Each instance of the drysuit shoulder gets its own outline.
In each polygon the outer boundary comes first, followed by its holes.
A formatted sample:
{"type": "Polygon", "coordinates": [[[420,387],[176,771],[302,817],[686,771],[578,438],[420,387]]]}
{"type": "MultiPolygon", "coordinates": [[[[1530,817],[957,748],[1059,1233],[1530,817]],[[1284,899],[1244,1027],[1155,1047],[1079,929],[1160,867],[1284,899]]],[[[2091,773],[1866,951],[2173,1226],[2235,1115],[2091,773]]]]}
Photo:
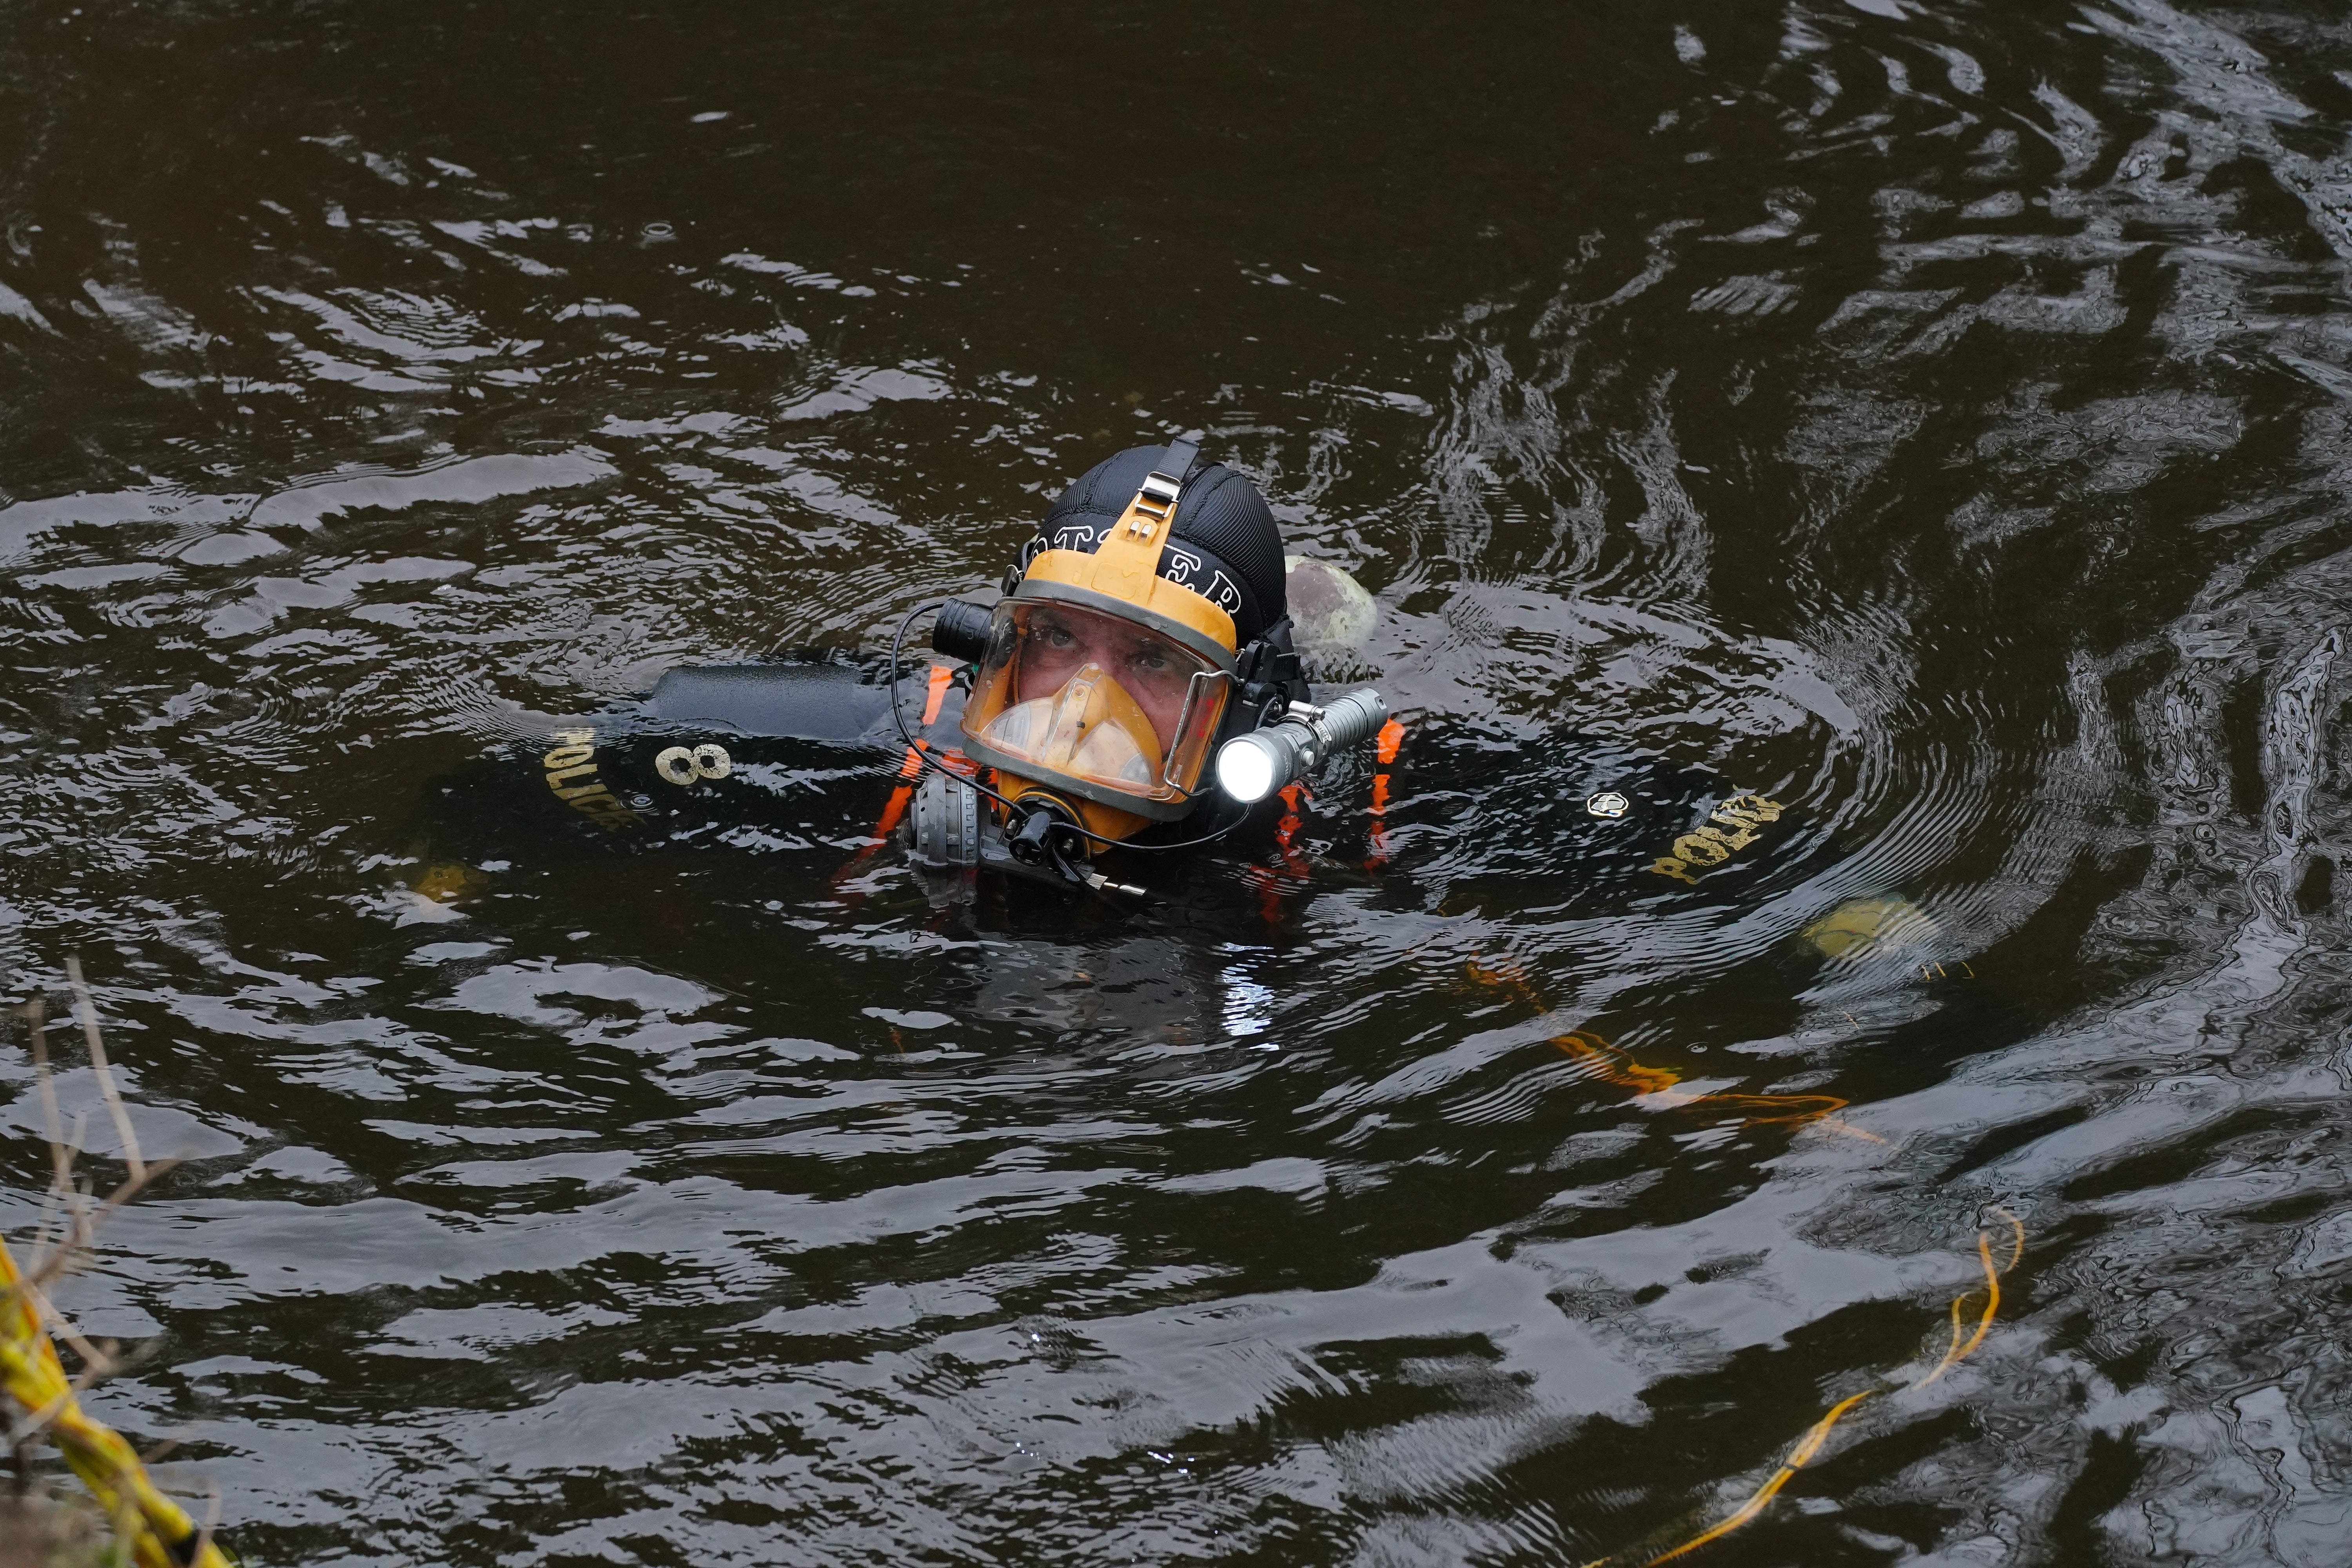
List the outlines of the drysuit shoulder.
{"type": "MultiPolygon", "coordinates": [[[[831,662],[802,661],[675,668],[666,673],[639,707],[638,719],[658,728],[717,727],[737,735],[850,744],[896,733],[889,713],[892,687],[886,666],[878,662],[862,666],[831,662]]],[[[902,702],[911,697],[910,725],[921,715],[924,698],[919,668],[911,694],[900,680],[902,702]]]]}
{"type": "Polygon", "coordinates": [[[1774,863],[1795,835],[1780,804],[1709,772],[1651,753],[1613,736],[1564,731],[1533,737],[1499,735],[1465,728],[1416,733],[1394,765],[1393,797],[1381,818],[1389,873],[1444,886],[1446,903],[1598,912],[1665,896],[1734,895],[1774,863]]]}
{"type": "MultiPolygon", "coordinates": [[[[799,847],[854,843],[873,818],[869,797],[886,765],[906,749],[889,712],[892,689],[881,666],[812,661],[679,669],[667,673],[644,700],[556,726],[547,734],[509,742],[496,753],[427,785],[419,825],[436,849],[467,859],[502,858],[562,844],[625,851],[709,845],[799,847]]],[[[898,697],[910,730],[936,738],[951,732],[961,714],[961,691],[919,667],[898,680],[898,697]]]]}

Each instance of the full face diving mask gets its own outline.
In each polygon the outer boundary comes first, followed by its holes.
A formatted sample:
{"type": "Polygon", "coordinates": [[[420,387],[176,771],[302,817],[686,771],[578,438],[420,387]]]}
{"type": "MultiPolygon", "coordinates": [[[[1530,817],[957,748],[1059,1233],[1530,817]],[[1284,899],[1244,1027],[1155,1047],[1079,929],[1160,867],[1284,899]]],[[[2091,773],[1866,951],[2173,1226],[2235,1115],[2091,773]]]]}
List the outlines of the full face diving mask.
{"type": "Polygon", "coordinates": [[[1124,839],[1150,823],[1185,816],[1226,707],[1236,645],[1229,614],[1201,595],[1158,574],[1160,558],[1173,520],[1180,480],[1155,471],[1093,551],[1047,549],[1034,559],[1012,594],[997,604],[961,726],[968,752],[995,768],[1005,796],[1050,795],[1097,839],[1124,839]]]}

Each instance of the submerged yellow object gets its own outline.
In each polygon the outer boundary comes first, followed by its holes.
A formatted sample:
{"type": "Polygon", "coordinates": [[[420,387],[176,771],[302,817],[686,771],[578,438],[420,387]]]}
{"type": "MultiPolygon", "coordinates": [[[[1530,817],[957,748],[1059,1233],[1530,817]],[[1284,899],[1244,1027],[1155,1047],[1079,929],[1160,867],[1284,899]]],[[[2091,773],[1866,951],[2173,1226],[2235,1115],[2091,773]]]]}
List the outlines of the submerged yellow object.
{"type": "MultiPolygon", "coordinates": [[[[1834,1115],[1850,1102],[1838,1096],[1801,1093],[1756,1094],[1711,1091],[1696,1092],[1680,1089],[1681,1075],[1672,1069],[1644,1066],[1590,1031],[1575,1031],[1552,1037],[1550,1043],[1592,1077],[1633,1090],[1662,1107],[1697,1107],[1743,1110],[1749,1124],[1784,1123],[1794,1126],[1811,1124],[1872,1142],[1884,1142],[1877,1135],[1853,1126],[1834,1115]]],[[[1513,993],[1539,1013],[1549,1010],[1525,968],[1506,956],[1490,962],[1474,958],[1465,964],[1465,973],[1475,983],[1513,993]]]]}
{"type": "MultiPolygon", "coordinates": [[[[1968,1329],[1964,1317],[1978,1292],[1964,1292],[1951,1302],[1952,1338],[1950,1347],[1931,1371],[1898,1392],[1915,1392],[1937,1382],[1980,1346],[1990,1331],[2000,1303],[2000,1277],[2021,1262],[2026,1242],[2023,1222],[2007,1209],[1997,1207],[1990,1211],[2008,1223],[2011,1235],[2007,1264],[1996,1264],[1991,1231],[1979,1230],[1977,1249],[1984,1277],[1983,1303],[1972,1333],[1968,1329]]],[[[1867,1389],[1839,1401],[1805,1432],[1772,1476],[1724,1520],[1687,1541],[1647,1560],[1646,1568],[1678,1559],[1732,1532],[1759,1515],[1796,1472],[1817,1457],[1833,1427],[1847,1413],[1882,1390],[1867,1389]]],[[[1613,1560],[1603,1557],[1584,1568],[1604,1568],[1613,1560]]]]}
{"type": "Polygon", "coordinates": [[[436,903],[447,904],[467,900],[487,891],[490,882],[488,875],[467,864],[456,862],[436,862],[425,868],[411,885],[417,894],[436,903]]]}
{"type": "Polygon", "coordinates": [[[1938,932],[1935,921],[1915,903],[1898,895],[1849,900],[1811,923],[1802,931],[1801,939],[1825,957],[1834,959],[1871,950],[1897,951],[1927,942],[1938,932]]]}
{"type": "MultiPolygon", "coordinates": [[[[1936,1384],[1977,1351],[1989,1336],[2002,1302],[2001,1278],[2021,1262],[2027,1242],[2024,1223],[2007,1208],[1990,1209],[2008,1228],[2007,1260],[1998,1260],[1994,1228],[1979,1228],[1976,1249],[1983,1280],[1981,1289],[1963,1291],[1950,1302],[1950,1342],[1933,1367],[1907,1384],[1863,1390],[1839,1400],[1807,1428],[1769,1478],[1724,1518],[1666,1550],[1635,1549],[1590,1560],[1580,1568],[1652,1568],[1685,1558],[1732,1533],[1763,1514],[1790,1479],[1820,1455],[1837,1424],[1867,1401],[1883,1394],[1920,1390],[1936,1384]]],[[[1885,1141],[1834,1116],[1848,1101],[1830,1095],[1692,1092],[1682,1089],[1676,1072],[1642,1065],[1591,1032],[1578,1031],[1553,1037],[1550,1043],[1594,1077],[1637,1091],[1658,1105],[1725,1107],[1748,1111],[1749,1123],[1817,1124],[1878,1143],[1885,1141]]],[[[1808,928],[1804,936],[1832,956],[1873,942],[1909,943],[1935,933],[1934,922],[1907,900],[1892,897],[1850,900],[1808,928]],[[1822,937],[1847,939],[1833,950],[1822,944],[1822,937]]],[[[1514,994],[1539,1012],[1549,1011],[1528,970],[1510,957],[1472,958],[1463,967],[1471,982],[1514,994]]]]}

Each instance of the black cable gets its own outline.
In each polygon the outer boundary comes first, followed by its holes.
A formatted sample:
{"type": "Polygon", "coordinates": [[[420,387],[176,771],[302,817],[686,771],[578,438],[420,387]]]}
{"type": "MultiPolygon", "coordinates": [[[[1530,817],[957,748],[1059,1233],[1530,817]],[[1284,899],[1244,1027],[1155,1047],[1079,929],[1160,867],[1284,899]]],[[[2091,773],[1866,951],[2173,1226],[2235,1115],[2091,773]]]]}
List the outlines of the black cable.
{"type": "Polygon", "coordinates": [[[941,607],[948,601],[942,600],[918,605],[899,621],[892,640],[888,669],[890,708],[896,727],[910,752],[924,765],[967,784],[1013,813],[1020,810],[1016,804],[992,788],[946,766],[929,754],[929,747],[917,741],[906,725],[898,690],[901,652],[905,632],[918,616],[941,607]]]}
{"type": "MultiPolygon", "coordinates": [[[[894,723],[910,752],[919,763],[972,788],[1002,806],[1014,818],[1044,806],[1024,807],[973,777],[964,775],[931,756],[929,748],[917,741],[907,726],[898,689],[904,635],[919,615],[942,607],[946,599],[917,605],[901,618],[892,638],[888,667],[889,700],[894,723]]],[[[1194,847],[1222,839],[1244,824],[1250,814],[1245,809],[1238,818],[1213,832],[1172,843],[1144,844],[1105,838],[1076,825],[1065,825],[1064,831],[1106,847],[1118,847],[1135,850],[1165,851],[1194,847]]]]}
{"type": "Polygon", "coordinates": [[[1106,841],[1117,844],[1120,847],[1138,850],[1162,851],[1193,847],[1216,841],[1233,832],[1247,820],[1250,812],[1244,810],[1242,815],[1222,828],[1192,838],[1166,843],[1138,843],[1131,841],[1106,841]]]}

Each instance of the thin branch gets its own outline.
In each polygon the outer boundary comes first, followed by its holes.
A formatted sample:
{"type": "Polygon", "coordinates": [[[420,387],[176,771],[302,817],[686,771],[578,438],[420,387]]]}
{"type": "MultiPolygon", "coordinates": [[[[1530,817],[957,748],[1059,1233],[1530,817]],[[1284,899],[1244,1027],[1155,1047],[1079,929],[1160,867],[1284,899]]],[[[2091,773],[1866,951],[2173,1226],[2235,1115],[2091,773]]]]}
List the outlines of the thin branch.
{"type": "Polygon", "coordinates": [[[20,1285],[21,1289],[41,1321],[46,1323],[53,1336],[63,1338],[84,1363],[85,1374],[110,1375],[117,1364],[114,1358],[89,1342],[39,1288],[27,1282],[20,1285]]]}
{"type": "Polygon", "coordinates": [[[55,1189],[63,1192],[70,1187],[71,1155],[62,1138],[60,1112],[48,1061],[46,1041],[46,998],[36,996],[24,1006],[31,1035],[30,1048],[44,1115],[44,1132],[51,1152],[55,1189]]]}
{"type": "Polygon", "coordinates": [[[196,1537],[194,1548],[188,1554],[189,1562],[203,1563],[211,1546],[223,1512],[224,1498],[218,1484],[215,1481],[207,1486],[208,1505],[205,1521],[196,1537]]]}
{"type": "Polygon", "coordinates": [[[72,1160],[86,1128],[86,1113],[77,1111],[66,1145],[51,1144],[54,1162],[68,1173],[63,1184],[54,1183],[44,1196],[31,1258],[35,1276],[47,1280],[69,1267],[86,1232],[87,1194],[70,1176],[72,1160]],[[53,1242],[48,1230],[53,1218],[58,1231],[53,1242]]]}
{"type": "Polygon", "coordinates": [[[49,1253],[49,1228],[54,1217],[60,1225],[60,1247],[66,1223],[59,1211],[70,1203],[72,1154],[62,1135],[60,1112],[48,1061],[46,1039],[46,999],[37,995],[23,1007],[30,1033],[30,1052],[44,1117],[44,1131],[52,1163],[51,1187],[45,1193],[34,1240],[33,1259],[37,1268],[49,1253]]]}
{"type": "Polygon", "coordinates": [[[27,1414],[8,1434],[6,1441],[12,1448],[18,1448],[43,1431],[75,1398],[75,1389],[69,1385],[37,1409],[27,1414]]]}
{"type": "Polygon", "coordinates": [[[26,1278],[34,1285],[44,1286],[67,1272],[71,1265],[95,1249],[97,1227],[138,1195],[145,1188],[177,1165],[177,1157],[144,1166],[140,1174],[129,1178],[95,1209],[79,1211],[65,1246],[26,1278]]]}
{"type": "Polygon", "coordinates": [[[94,1001],[77,956],[69,955],[64,961],[68,978],[74,990],[95,1077],[122,1142],[125,1160],[133,1179],[142,1178],[146,1170],[136,1137],[116,1086],[101,1040],[94,1001]]]}

